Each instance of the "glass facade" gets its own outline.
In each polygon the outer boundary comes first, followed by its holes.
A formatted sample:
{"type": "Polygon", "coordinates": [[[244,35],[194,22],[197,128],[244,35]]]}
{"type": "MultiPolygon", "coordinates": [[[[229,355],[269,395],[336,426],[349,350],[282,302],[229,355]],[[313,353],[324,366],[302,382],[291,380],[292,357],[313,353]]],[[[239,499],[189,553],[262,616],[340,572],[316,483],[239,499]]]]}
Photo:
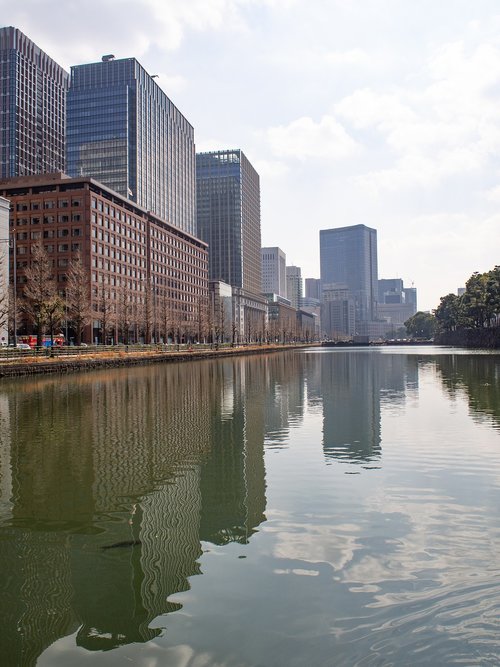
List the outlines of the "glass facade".
{"type": "Polygon", "coordinates": [[[91,176],[162,219],[191,234],[196,232],[195,207],[195,153],[193,128],[159,87],[154,80],[134,58],[116,60],[109,57],[101,62],[71,67],[71,84],[68,96],[67,169],[72,177],[91,176]]]}
{"type": "Polygon", "coordinates": [[[375,320],[377,315],[378,278],[377,257],[377,231],[364,225],[351,226],[320,231],[320,252],[321,284],[323,290],[335,284],[341,284],[346,286],[350,295],[354,300],[356,324],[375,320]]]}
{"type": "Polygon", "coordinates": [[[5,178],[65,171],[66,96],[69,83],[69,74],[50,58],[20,31],[13,27],[0,28],[0,87],[2,103],[0,110],[0,177],[5,178]]]}
{"type": "Polygon", "coordinates": [[[227,150],[196,154],[197,205],[197,232],[199,237],[209,245],[209,272],[210,280],[219,280],[254,294],[261,294],[261,241],[260,218],[260,187],[259,176],[241,150],[227,150]]]}

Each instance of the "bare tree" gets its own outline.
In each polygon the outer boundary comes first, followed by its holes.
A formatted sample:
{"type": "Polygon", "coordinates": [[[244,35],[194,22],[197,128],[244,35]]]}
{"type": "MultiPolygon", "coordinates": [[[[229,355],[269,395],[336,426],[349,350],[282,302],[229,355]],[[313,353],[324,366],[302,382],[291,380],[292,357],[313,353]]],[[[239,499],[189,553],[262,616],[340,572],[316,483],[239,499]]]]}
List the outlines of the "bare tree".
{"type": "Polygon", "coordinates": [[[140,328],[144,335],[144,341],[147,345],[151,343],[152,337],[155,333],[155,316],[153,286],[149,279],[142,284],[144,290],[141,294],[142,302],[138,306],[138,317],[140,328]]]}
{"type": "Polygon", "coordinates": [[[67,275],[66,290],[67,312],[68,318],[75,330],[76,345],[80,345],[82,341],[82,334],[84,327],[92,320],[91,301],[89,287],[89,273],[82,260],[79,252],[76,257],[71,260],[67,275]]]}
{"type": "Polygon", "coordinates": [[[105,345],[107,341],[108,334],[114,325],[115,313],[115,305],[113,300],[111,299],[110,292],[106,287],[104,283],[102,283],[102,289],[96,288],[97,304],[98,319],[100,323],[101,337],[101,343],[105,345]]]}
{"type": "Polygon", "coordinates": [[[61,297],[56,293],[45,303],[45,320],[51,341],[51,347],[53,347],[54,341],[54,335],[56,328],[60,328],[65,312],[64,303],[61,297]]]}
{"type": "Polygon", "coordinates": [[[199,296],[197,300],[197,339],[199,343],[205,342],[212,328],[208,301],[206,297],[199,296]]]}
{"type": "Polygon", "coordinates": [[[27,317],[35,325],[37,336],[37,346],[42,347],[44,330],[47,323],[48,311],[51,311],[55,305],[54,301],[57,297],[57,293],[56,284],[53,276],[51,263],[43,246],[39,244],[32,245],[32,256],[30,265],[25,271],[26,282],[23,292],[24,297],[23,301],[22,308],[27,317]]]}
{"type": "Polygon", "coordinates": [[[122,343],[129,344],[130,329],[133,322],[133,305],[131,297],[131,293],[127,281],[119,288],[117,296],[118,296],[116,314],[117,321],[116,323],[122,343]]]}
{"type": "Polygon", "coordinates": [[[164,343],[168,343],[169,335],[172,325],[172,314],[169,300],[164,291],[160,296],[157,305],[157,311],[160,333],[163,337],[164,343]]]}
{"type": "Polygon", "coordinates": [[[0,264],[2,265],[2,269],[0,272],[0,330],[4,331],[8,331],[11,296],[8,281],[8,277],[7,275],[8,271],[7,267],[8,257],[6,259],[6,253],[4,252],[0,254],[0,264]]]}

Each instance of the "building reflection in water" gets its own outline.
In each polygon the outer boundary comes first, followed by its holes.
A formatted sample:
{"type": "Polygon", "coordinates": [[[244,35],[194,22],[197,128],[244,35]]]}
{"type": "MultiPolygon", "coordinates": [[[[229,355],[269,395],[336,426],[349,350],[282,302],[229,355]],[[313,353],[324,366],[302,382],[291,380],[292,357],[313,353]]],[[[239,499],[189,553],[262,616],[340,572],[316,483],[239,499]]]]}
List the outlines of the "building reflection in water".
{"type": "Polygon", "coordinates": [[[310,356],[312,363],[319,366],[319,370],[309,373],[309,377],[316,380],[309,382],[309,398],[313,401],[321,401],[323,408],[323,449],[327,461],[342,460],[354,463],[366,463],[376,461],[381,455],[381,406],[391,409],[403,405],[409,389],[418,387],[418,367],[416,358],[401,354],[389,355],[370,350],[356,352],[337,350],[310,356]]]}
{"type": "Polygon", "coordinates": [[[66,378],[48,378],[6,382],[0,390],[0,566],[4,574],[0,618],[0,652],[8,664],[34,665],[45,648],[59,638],[75,633],[77,643],[89,650],[106,650],[132,642],[146,642],[161,632],[161,617],[180,608],[173,595],[189,588],[189,578],[199,573],[203,544],[247,543],[265,519],[266,502],[264,443],[271,447],[287,446],[290,428],[301,424],[307,411],[323,419],[323,447],[326,460],[372,461],[380,455],[381,409],[398,407],[409,387],[418,384],[417,361],[405,355],[382,356],[376,353],[281,353],[254,357],[84,374],[66,378]]]}
{"type": "Polygon", "coordinates": [[[0,566],[5,574],[0,622],[0,652],[9,664],[33,665],[44,649],[58,638],[77,632],[77,644],[91,650],[107,650],[126,643],[148,641],[162,630],[150,627],[154,618],[180,608],[167,598],[189,588],[189,577],[200,573],[201,540],[217,543],[247,541],[265,519],[264,414],[262,391],[266,367],[242,358],[222,363],[207,362],[88,374],[65,379],[50,378],[7,383],[0,397],[0,502],[1,532],[0,566]]]}

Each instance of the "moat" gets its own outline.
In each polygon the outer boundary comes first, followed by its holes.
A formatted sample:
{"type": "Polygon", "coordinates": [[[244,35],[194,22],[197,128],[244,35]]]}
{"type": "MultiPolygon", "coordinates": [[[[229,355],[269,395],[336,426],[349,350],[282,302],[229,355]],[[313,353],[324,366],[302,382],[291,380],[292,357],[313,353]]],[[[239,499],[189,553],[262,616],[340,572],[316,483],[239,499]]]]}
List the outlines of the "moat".
{"type": "Polygon", "coordinates": [[[0,653],[3,666],[147,665],[248,667],[499,664],[500,570],[500,355],[449,348],[400,346],[356,349],[306,349],[250,356],[0,380],[0,541],[1,593],[0,653]]]}

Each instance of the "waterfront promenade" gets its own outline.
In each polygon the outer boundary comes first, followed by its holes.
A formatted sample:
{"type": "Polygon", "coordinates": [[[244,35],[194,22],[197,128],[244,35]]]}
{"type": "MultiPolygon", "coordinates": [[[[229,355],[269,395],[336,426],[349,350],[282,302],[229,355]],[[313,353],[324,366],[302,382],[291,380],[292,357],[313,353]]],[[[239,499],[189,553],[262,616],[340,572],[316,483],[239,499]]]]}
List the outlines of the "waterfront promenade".
{"type": "Polygon", "coordinates": [[[218,358],[275,352],[318,345],[314,343],[256,344],[218,346],[214,345],[130,345],[46,348],[39,350],[21,350],[6,348],[0,354],[0,378],[55,373],[63,373],[157,363],[171,363],[212,358],[218,358]]]}

